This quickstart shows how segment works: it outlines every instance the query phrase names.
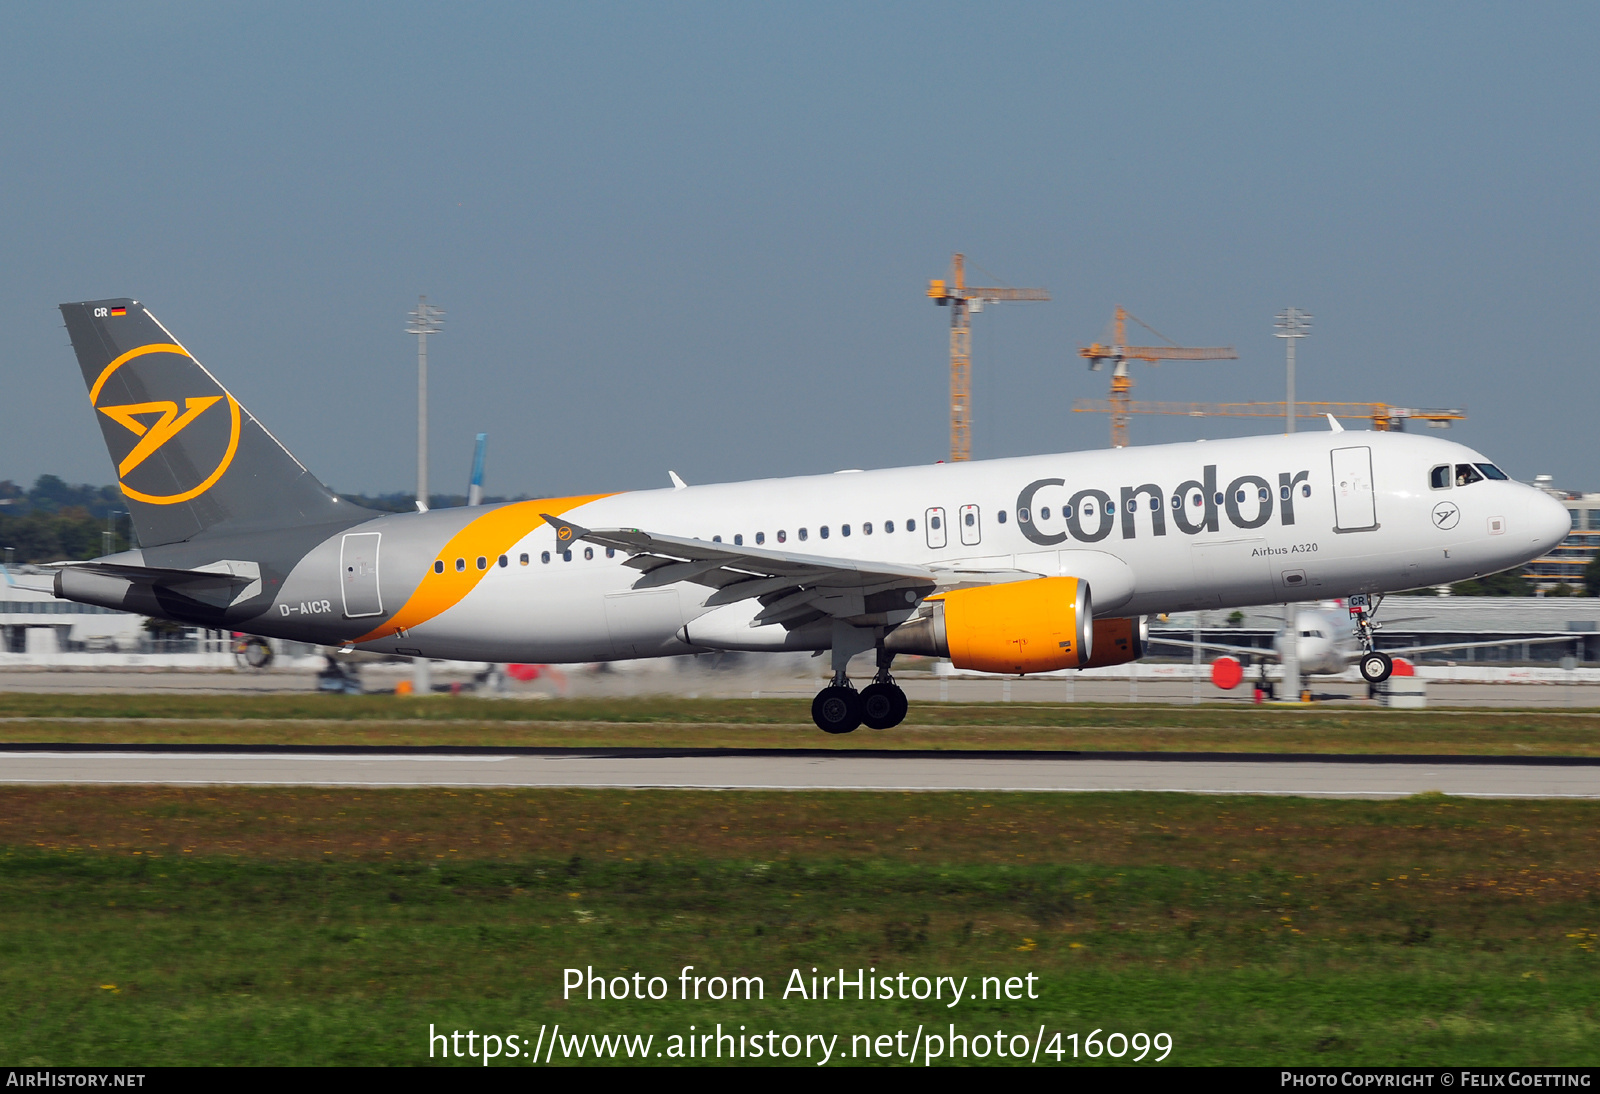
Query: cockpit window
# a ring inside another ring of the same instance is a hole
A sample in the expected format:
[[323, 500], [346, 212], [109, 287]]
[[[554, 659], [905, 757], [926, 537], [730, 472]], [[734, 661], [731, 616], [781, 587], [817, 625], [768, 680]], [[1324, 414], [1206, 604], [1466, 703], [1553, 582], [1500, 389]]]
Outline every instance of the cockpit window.
[[1482, 480], [1486, 477], [1471, 464], [1456, 464], [1455, 471], [1455, 482], [1457, 486], [1465, 486]]
[[1434, 466], [1430, 471], [1430, 488], [1435, 489], [1448, 489], [1451, 485], [1451, 468], [1449, 464]]
[[1486, 477], [1492, 480], [1508, 480], [1508, 476], [1500, 469], [1496, 466], [1490, 463], [1480, 463], [1475, 466], [1484, 473]]

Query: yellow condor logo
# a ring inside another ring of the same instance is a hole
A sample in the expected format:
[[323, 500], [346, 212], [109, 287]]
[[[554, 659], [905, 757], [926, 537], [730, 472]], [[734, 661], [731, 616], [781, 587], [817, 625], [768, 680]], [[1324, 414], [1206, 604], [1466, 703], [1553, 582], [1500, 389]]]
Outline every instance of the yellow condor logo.
[[[119, 484], [125, 496], [150, 504], [165, 505], [188, 501], [204, 493], [220, 479], [236, 454], [241, 432], [241, 412], [239, 404], [228, 394], [186, 398], [182, 411], [174, 401], [155, 401], [115, 406], [99, 406], [99, 398], [106, 383], [119, 367], [133, 359], [150, 353], [170, 353], [189, 358], [184, 349], [176, 344], [150, 344], [126, 352], [109, 363], [91, 387], [90, 398], [96, 409], [140, 438], [118, 466]], [[179, 493], [161, 496], [143, 493], [127, 486], [126, 477], [213, 406], [225, 399], [231, 416], [230, 434], [226, 448], [214, 470], [196, 486]]]

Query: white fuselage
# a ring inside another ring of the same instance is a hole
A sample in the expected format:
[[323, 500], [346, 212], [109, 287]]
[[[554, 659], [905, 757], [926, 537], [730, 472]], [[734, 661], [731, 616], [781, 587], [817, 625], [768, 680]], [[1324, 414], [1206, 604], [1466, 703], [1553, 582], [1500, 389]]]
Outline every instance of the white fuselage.
[[[1082, 577], [1089, 582], [1097, 616], [1119, 616], [1331, 598], [1457, 581], [1518, 565], [1559, 541], [1570, 528], [1565, 508], [1535, 488], [1503, 479], [1430, 486], [1431, 467], [1487, 463], [1486, 458], [1456, 443], [1400, 433], [1345, 432], [1307, 433], [822, 475], [614, 494], [569, 508], [563, 516], [591, 529], [622, 528], [833, 558]], [[513, 545], [490, 544], [490, 563], [469, 591], [394, 634], [358, 642], [362, 649], [492, 661], [581, 661], [678, 653], [698, 648], [819, 648], [827, 642], [747, 625], [755, 603], [707, 611], [710, 589], [690, 582], [633, 592], [639, 572], [623, 565], [625, 554], [582, 544], [563, 556], [548, 524], [533, 522]], [[383, 517], [360, 527], [384, 533], [382, 565], [420, 574], [472, 555], [471, 524], [445, 547], [420, 533], [429, 514]], [[285, 581], [281, 595], [286, 605], [324, 588], [334, 561], [314, 552]]]

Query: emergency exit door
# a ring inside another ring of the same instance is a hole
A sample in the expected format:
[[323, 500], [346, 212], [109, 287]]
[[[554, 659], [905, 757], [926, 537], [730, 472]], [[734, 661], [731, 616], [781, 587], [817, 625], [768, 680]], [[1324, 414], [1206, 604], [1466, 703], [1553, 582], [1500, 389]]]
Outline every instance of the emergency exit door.
[[1377, 529], [1371, 454], [1370, 447], [1362, 446], [1334, 449], [1331, 454], [1332, 478], [1336, 522], [1335, 530], [1339, 532], [1353, 532]]

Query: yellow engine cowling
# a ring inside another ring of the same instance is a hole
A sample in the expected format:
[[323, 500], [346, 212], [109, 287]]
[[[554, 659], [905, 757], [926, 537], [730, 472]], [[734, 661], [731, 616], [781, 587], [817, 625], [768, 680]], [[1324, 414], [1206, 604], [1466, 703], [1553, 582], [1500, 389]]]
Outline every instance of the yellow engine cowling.
[[1093, 621], [1092, 640], [1092, 656], [1079, 667], [1091, 668], [1128, 663], [1139, 659], [1144, 655], [1148, 628], [1146, 618], [1142, 616], [1135, 618], [1098, 618]]
[[954, 590], [928, 598], [923, 614], [886, 635], [886, 650], [946, 657], [958, 668], [1008, 674], [1036, 673], [1083, 666], [1090, 658], [1095, 637], [1089, 583], [1072, 577], [1051, 577]]

